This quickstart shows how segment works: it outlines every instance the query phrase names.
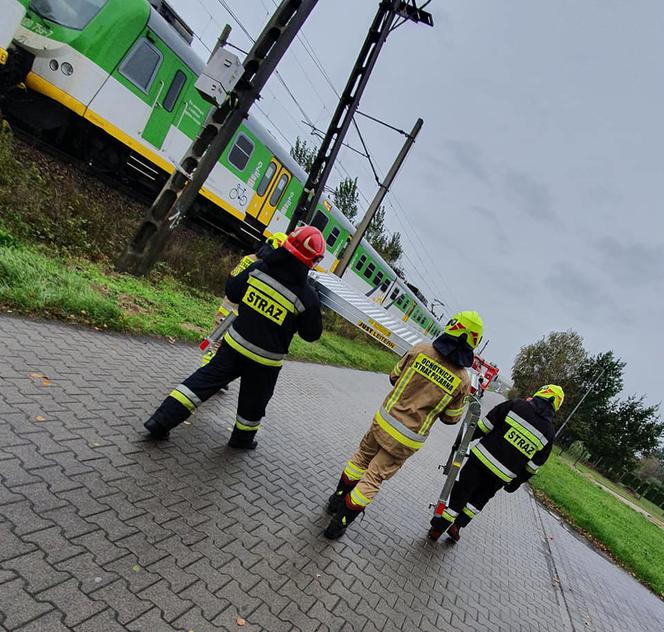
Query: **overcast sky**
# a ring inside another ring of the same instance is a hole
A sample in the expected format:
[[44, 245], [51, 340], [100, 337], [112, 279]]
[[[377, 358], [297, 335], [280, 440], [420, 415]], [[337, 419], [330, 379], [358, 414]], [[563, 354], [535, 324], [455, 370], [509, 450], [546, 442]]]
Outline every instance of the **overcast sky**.
[[[489, 344], [485, 355], [499, 365], [507, 378], [518, 349], [553, 330], [576, 329], [592, 354], [612, 349], [626, 361], [625, 392], [645, 394], [650, 402], [661, 401], [664, 376], [664, 220], [661, 189], [664, 185], [664, 3], [660, 0], [432, 0], [435, 29], [408, 23], [390, 35], [359, 108], [408, 131], [420, 115], [426, 124], [388, 200], [388, 228], [402, 232], [406, 249], [405, 270], [427, 296], [439, 298], [453, 309], [477, 309], [484, 317]], [[337, 91], [341, 91], [378, 5], [378, 0], [321, 0], [302, 31]], [[193, 46], [205, 56], [226, 22], [234, 26], [230, 41], [242, 48], [251, 44], [227, 9], [256, 37], [274, 6], [273, 0], [170, 0], [198, 35]], [[325, 130], [337, 99], [301, 42], [296, 42], [283, 60], [279, 71], [307, 117]], [[277, 79], [272, 77], [260, 105], [275, 136], [285, 144], [309, 133], [302, 113]], [[403, 142], [403, 137], [360, 118], [371, 151], [383, 176]], [[358, 178], [363, 194], [371, 199], [376, 189], [367, 162], [346, 149], [341, 155], [342, 167]], [[356, 135], [349, 135], [350, 144], [360, 146]], [[337, 169], [332, 184], [344, 174]]]

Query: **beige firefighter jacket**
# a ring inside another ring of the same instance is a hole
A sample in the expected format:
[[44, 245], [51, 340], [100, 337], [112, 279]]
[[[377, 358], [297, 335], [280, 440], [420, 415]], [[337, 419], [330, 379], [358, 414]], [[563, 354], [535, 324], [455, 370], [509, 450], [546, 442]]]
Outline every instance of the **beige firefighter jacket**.
[[407, 458], [423, 445], [434, 422], [438, 419], [449, 425], [460, 422], [470, 385], [470, 379], [466, 369], [453, 365], [437, 352], [431, 343], [421, 343], [413, 347], [399, 362], [390, 374], [390, 380], [394, 386], [375, 415], [372, 427], [378, 442], [384, 449], [397, 457]]

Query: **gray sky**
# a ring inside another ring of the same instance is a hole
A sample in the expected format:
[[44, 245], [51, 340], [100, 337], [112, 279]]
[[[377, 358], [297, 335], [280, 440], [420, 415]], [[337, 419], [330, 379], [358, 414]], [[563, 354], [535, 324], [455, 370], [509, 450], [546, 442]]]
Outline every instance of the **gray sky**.
[[[508, 378], [517, 350], [553, 330], [576, 329], [592, 354], [611, 349], [628, 363], [625, 373], [625, 393], [644, 393], [652, 403], [662, 400], [664, 357], [664, 223], [661, 188], [664, 183], [664, 39], [664, 3], [659, 0], [432, 0], [435, 29], [409, 23], [391, 34], [360, 106], [362, 110], [408, 130], [419, 115], [426, 121], [421, 135], [388, 200], [388, 226], [402, 233], [406, 248], [405, 269], [427, 296], [440, 298], [453, 309], [477, 309], [485, 319], [488, 358], [497, 362]], [[378, 4], [377, 0], [321, 0], [303, 29], [305, 36], [337, 90], [342, 89]], [[204, 56], [227, 20], [233, 27], [231, 42], [243, 47], [251, 44], [224, 6], [229, 7], [252, 35], [257, 36], [274, 6], [272, 0], [170, 0], [201, 38], [193, 44]], [[280, 73], [308, 117], [321, 129], [326, 128], [337, 99], [301, 43], [296, 41], [281, 64]], [[302, 113], [275, 77], [271, 79], [260, 105], [276, 135], [284, 144], [308, 133]], [[382, 176], [398, 151], [404, 138], [368, 122], [359, 120]], [[367, 163], [346, 149], [340, 157], [345, 170], [359, 177], [361, 190], [370, 199], [376, 189]], [[356, 136], [349, 135], [350, 144], [360, 146]], [[333, 185], [343, 172], [336, 171]]]

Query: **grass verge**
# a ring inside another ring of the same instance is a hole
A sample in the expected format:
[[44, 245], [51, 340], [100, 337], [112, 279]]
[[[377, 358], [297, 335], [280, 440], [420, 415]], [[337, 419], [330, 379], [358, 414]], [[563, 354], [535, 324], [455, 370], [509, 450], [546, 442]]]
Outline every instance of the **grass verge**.
[[[68, 259], [47, 256], [35, 248], [23, 245], [6, 232], [0, 231], [0, 307], [21, 313], [82, 323], [101, 329], [108, 329], [130, 333], [151, 334], [198, 342], [210, 327], [219, 298], [210, 292], [193, 290], [174, 278], [166, 275], [144, 279], [113, 273], [103, 266], [81, 259]], [[396, 359], [395, 355], [360, 340], [351, 341], [333, 332], [325, 332], [318, 343], [309, 344], [296, 337], [293, 342], [290, 358], [381, 372], [389, 371]]]
[[538, 497], [553, 504], [570, 524], [586, 535], [614, 558], [617, 562], [664, 599], [664, 531], [605, 491], [599, 488], [557, 455], [553, 455], [537, 475], [530, 480]]

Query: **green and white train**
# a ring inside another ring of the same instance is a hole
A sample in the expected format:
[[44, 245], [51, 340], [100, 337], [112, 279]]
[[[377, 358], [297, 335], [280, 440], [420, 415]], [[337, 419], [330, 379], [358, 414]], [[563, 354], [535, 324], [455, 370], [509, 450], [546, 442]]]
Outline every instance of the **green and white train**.
[[[193, 86], [206, 64], [190, 47], [192, 33], [163, 0], [0, 0], [0, 15], [11, 17], [2, 23], [0, 46], [5, 63], [0, 66], [0, 85], [23, 84], [6, 92], [2, 104], [5, 115], [13, 122], [74, 153], [99, 170], [153, 193], [158, 191], [204, 123], [210, 107]], [[306, 174], [266, 129], [250, 117], [239, 129], [209, 177], [194, 208], [194, 215], [221, 230], [256, 240], [285, 229], [306, 181]], [[427, 336], [436, 336], [442, 329], [418, 289], [403, 282], [365, 239], [343, 278], [389, 312]], [[332, 271], [354, 227], [329, 199], [322, 198], [311, 222], [322, 230], [327, 242], [327, 252], [320, 269]]]

